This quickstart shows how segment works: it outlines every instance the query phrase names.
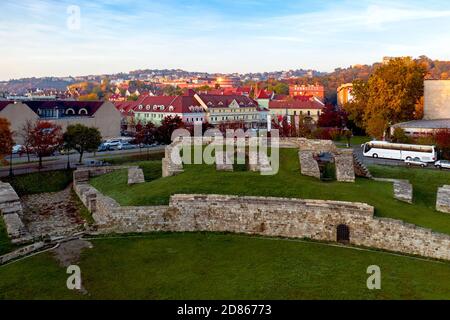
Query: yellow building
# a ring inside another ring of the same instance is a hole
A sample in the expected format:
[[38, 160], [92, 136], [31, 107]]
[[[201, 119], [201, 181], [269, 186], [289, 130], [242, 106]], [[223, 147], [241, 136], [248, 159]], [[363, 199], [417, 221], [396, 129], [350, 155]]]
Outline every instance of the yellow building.
[[353, 84], [351, 83], [347, 83], [342, 85], [337, 89], [337, 98], [338, 106], [342, 107], [344, 105], [347, 103], [352, 101], [353, 99], [352, 90], [353, 92]]

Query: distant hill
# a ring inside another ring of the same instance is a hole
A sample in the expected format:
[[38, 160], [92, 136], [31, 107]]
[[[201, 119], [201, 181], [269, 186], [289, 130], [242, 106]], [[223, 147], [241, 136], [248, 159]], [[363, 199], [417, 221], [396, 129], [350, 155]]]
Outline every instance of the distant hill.
[[[143, 69], [131, 71], [127, 73], [121, 73], [106, 75], [92, 75], [80, 77], [52, 77], [15, 79], [10, 81], [0, 82], [0, 92], [6, 92], [20, 94], [24, 93], [30, 89], [50, 89], [65, 90], [68, 86], [85, 82], [94, 82], [101, 83], [102, 79], [107, 78], [111, 80], [145, 80], [160, 77], [182, 78], [193, 77], [213, 77], [216, 75], [204, 72], [192, 72], [179, 69]], [[371, 65], [356, 65], [346, 68], [339, 68], [329, 73], [302, 69], [282, 71], [240, 74], [231, 74], [228, 76], [238, 77], [244, 82], [253, 80], [260, 81], [265, 81], [269, 79], [289, 79], [288, 82], [295, 82], [301, 84], [310, 84], [319, 83], [325, 86], [326, 96], [327, 102], [336, 103], [336, 90], [341, 84], [351, 82], [357, 79], [367, 79], [379, 63]], [[417, 60], [426, 65], [429, 71], [427, 78], [440, 79], [450, 79], [450, 61], [445, 61], [433, 60], [425, 56], [420, 56]]]

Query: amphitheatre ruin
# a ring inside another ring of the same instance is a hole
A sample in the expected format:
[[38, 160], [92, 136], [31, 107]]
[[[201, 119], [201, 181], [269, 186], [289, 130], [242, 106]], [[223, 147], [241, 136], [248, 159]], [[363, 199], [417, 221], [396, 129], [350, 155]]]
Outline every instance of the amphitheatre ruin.
[[[120, 233], [169, 232], [225, 232], [287, 238], [307, 239], [366, 247], [437, 259], [450, 260], [450, 236], [398, 220], [375, 216], [375, 207], [361, 202], [292, 198], [280, 197], [223, 195], [202, 193], [198, 194], [171, 194], [169, 204], [146, 206], [124, 206], [111, 197], [102, 193], [91, 184], [91, 179], [121, 170], [127, 170], [127, 184], [131, 187], [146, 183], [142, 169], [136, 166], [107, 166], [82, 168], [73, 172], [73, 187], [75, 192], [92, 215], [96, 234]], [[311, 140], [296, 138], [280, 139], [280, 148], [298, 149], [298, 174], [319, 180], [324, 177], [324, 168], [331, 163], [335, 171], [335, 179], [339, 182], [348, 184], [355, 183], [355, 178], [374, 179], [369, 171], [350, 149], [339, 149], [332, 141]], [[16, 243], [29, 243], [34, 238], [22, 221], [25, 217], [20, 199], [9, 184], [3, 182], [0, 186], [0, 208], [10, 237]], [[180, 154], [190, 138], [180, 138], [165, 148], [165, 157], [162, 161], [162, 180], [183, 174], [185, 169]], [[246, 153], [247, 170], [263, 174], [272, 171], [269, 155], [264, 152]], [[394, 184], [392, 198], [410, 205], [414, 203], [412, 186], [408, 181], [393, 179], [376, 179]], [[215, 170], [233, 173], [234, 152], [219, 151], [215, 153]], [[439, 189], [436, 207], [438, 211], [449, 213], [449, 185]], [[201, 143], [207, 145], [212, 143], [210, 139]]]

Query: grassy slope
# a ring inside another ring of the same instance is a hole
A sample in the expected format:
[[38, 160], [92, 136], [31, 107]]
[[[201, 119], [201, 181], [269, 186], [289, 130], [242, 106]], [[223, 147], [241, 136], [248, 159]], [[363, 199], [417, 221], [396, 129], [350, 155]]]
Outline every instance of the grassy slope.
[[[14, 178], [2, 178], [3, 183], [4, 182], [10, 183], [15, 190], [20, 196], [44, 192], [56, 192], [65, 189], [72, 181], [72, 171], [55, 171], [53, 172], [47, 172], [35, 173], [12, 177]], [[0, 219], [0, 255], [9, 252], [15, 248], [10, 242], [4, 224], [3, 219]]]
[[[64, 269], [58, 267], [48, 254], [37, 256], [18, 263], [0, 268], [0, 299], [42, 299], [88, 298], [97, 299], [450, 299], [450, 264], [424, 261], [377, 252], [358, 251], [346, 248], [338, 248], [315, 243], [306, 243], [283, 240], [253, 238], [234, 235], [208, 234], [153, 234], [142, 238], [93, 240], [94, 249], [84, 251], [80, 264], [84, 286], [91, 295], [81, 296], [70, 292], [65, 288], [66, 277]], [[366, 288], [367, 268], [370, 264], [380, 266], [382, 274], [382, 291], [371, 291]]]
[[29, 174], [18, 176], [11, 178], [3, 178], [2, 181], [10, 183], [15, 190], [19, 195], [33, 194], [40, 193], [53, 192], [57, 192], [62, 190], [66, 188], [72, 181], [72, 171], [56, 171], [36, 173]]
[[161, 179], [153, 180], [159, 173], [161, 163], [157, 161], [146, 163], [144, 169], [147, 175], [152, 172], [152, 181], [144, 184], [132, 186], [127, 186], [127, 171], [120, 171], [93, 179], [92, 184], [101, 191], [117, 200], [123, 205], [152, 205], [167, 204], [171, 195], [175, 194], [198, 193], [267, 196], [315, 199], [326, 199], [369, 203], [376, 208], [376, 215], [399, 219], [444, 233], [450, 234], [450, 215], [436, 212], [434, 208], [437, 190], [437, 186], [450, 182], [450, 172], [442, 172], [417, 169], [381, 167], [373, 167], [374, 174], [379, 177], [389, 177], [406, 178], [410, 177], [415, 189], [416, 203], [411, 205], [393, 199], [393, 187], [391, 183], [377, 182], [359, 178], [355, 184], [340, 183], [336, 182], [324, 183], [309, 177], [305, 177], [300, 174], [297, 151], [293, 149], [282, 149], [280, 155], [281, 168], [277, 176], [262, 176], [258, 173], [248, 172], [217, 172], [214, 166], [198, 165], [185, 166], [185, 172], [177, 176]]

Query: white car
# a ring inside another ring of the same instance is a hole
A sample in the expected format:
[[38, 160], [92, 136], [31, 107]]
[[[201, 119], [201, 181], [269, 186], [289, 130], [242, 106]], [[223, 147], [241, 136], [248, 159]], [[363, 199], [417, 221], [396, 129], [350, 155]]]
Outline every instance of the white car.
[[20, 145], [14, 145], [12, 149], [12, 153], [14, 154], [18, 154], [19, 153], [24, 152], [25, 149], [24, 146]]
[[428, 166], [426, 162], [423, 162], [420, 158], [416, 157], [414, 158], [405, 160], [405, 163], [409, 166], [419, 166], [423, 168], [427, 167]]
[[444, 169], [442, 168], [449, 169], [450, 169], [450, 161], [446, 160], [440, 160], [435, 163], [435, 167], [439, 169]]

